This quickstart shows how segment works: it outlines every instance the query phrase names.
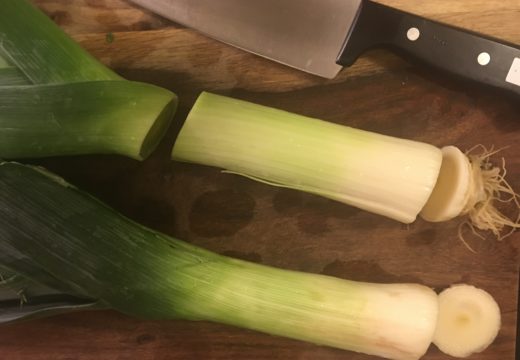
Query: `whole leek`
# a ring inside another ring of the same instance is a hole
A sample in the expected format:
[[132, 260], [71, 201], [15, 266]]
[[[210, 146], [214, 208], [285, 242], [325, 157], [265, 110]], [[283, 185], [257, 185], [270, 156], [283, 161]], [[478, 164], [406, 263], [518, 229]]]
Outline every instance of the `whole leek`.
[[26, 0], [1, 1], [2, 9], [0, 13], [0, 158], [32, 158], [50, 156], [88, 154], [117, 154], [143, 160], [154, 150], [165, 133], [176, 109], [177, 101], [175, 94], [155, 86], [126, 81], [99, 62], [71, 39], [48, 18]]
[[[169, 237], [135, 223], [88, 195], [74, 188], [55, 176], [38, 169], [13, 163], [3, 163], [0, 167], [0, 240], [1, 266], [30, 280], [53, 287], [55, 278], [72, 294], [87, 294], [90, 299], [130, 315], [152, 319], [173, 319], [208, 320], [349, 350], [395, 359], [417, 359], [425, 353], [431, 343], [436, 326], [438, 307], [437, 294], [425, 286], [409, 284], [373, 284], [349, 281], [325, 276], [278, 269], [221, 256]], [[41, 275], [27, 270], [32, 267], [14, 260], [23, 256], [46, 273]]]

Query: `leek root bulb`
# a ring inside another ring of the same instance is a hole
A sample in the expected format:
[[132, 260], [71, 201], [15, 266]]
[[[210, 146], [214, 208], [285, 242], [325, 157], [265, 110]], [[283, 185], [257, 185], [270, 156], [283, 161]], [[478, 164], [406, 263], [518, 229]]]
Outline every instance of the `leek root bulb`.
[[[442, 165], [436, 185], [429, 200], [420, 215], [427, 221], [436, 222], [446, 221], [461, 215], [467, 215], [471, 226], [483, 230], [491, 230], [500, 239], [508, 235], [502, 235], [503, 227], [509, 227], [513, 230], [520, 227], [520, 222], [511, 220], [501, 213], [494, 205], [495, 201], [502, 202], [514, 202], [519, 209], [520, 207], [517, 197], [514, 191], [505, 180], [505, 168], [502, 164], [502, 169], [491, 164], [488, 158], [496, 152], [484, 150], [481, 155], [463, 154], [457, 147], [449, 146], [442, 149], [443, 157]], [[504, 193], [510, 199], [503, 199]]]

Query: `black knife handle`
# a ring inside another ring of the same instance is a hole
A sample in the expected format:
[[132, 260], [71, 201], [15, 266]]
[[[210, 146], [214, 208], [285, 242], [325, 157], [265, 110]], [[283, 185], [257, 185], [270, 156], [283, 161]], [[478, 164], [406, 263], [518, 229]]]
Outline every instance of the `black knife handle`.
[[388, 47], [399, 52], [404, 52], [429, 64], [457, 75], [476, 81], [520, 94], [520, 47], [466, 30], [433, 21], [380, 4], [366, 0], [362, 4], [357, 19], [346, 40], [342, 51], [337, 61], [339, 65], [348, 66], [352, 65], [361, 54], [369, 49], [377, 47]]

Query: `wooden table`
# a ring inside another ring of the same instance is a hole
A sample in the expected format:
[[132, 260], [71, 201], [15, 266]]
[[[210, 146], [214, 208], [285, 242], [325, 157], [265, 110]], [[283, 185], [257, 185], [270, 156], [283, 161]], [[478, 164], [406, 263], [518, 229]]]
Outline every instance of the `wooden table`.
[[[520, 254], [520, 231], [502, 242], [469, 237], [468, 241], [479, 252], [471, 254], [457, 237], [458, 220], [434, 225], [420, 220], [409, 226], [315, 196], [272, 187], [239, 177], [220, 173], [218, 169], [170, 162], [169, 155], [175, 134], [197, 96], [204, 89], [359, 128], [422, 141], [439, 146], [454, 144], [466, 150], [477, 144], [507, 146], [500, 154], [507, 160], [509, 182], [520, 192], [520, 100], [487, 88], [480, 87], [404, 61], [385, 51], [372, 51], [332, 81], [317, 78], [240, 51], [173, 24], [121, 0], [33, 0], [56, 22], [99, 59], [129, 79], [153, 83], [175, 91], [181, 99], [174, 126], [156, 153], [143, 163], [117, 157], [95, 156], [43, 160], [43, 164], [107, 202], [128, 216], [156, 229], [217, 252], [273, 266], [373, 282], [417, 282], [439, 289], [454, 283], [465, 282], [484, 288], [494, 295], [502, 309], [503, 325], [496, 342], [486, 351], [470, 359], [514, 359]], [[215, 324], [178, 321], [141, 321], [110, 311], [66, 315], [0, 328], [0, 359], [44, 359], [366, 359], [370, 357]], [[520, 0], [413, 1], [408, 0], [383, 0], [388, 4], [436, 19], [482, 32], [520, 44]], [[431, 360], [448, 358], [432, 346], [424, 358]]]

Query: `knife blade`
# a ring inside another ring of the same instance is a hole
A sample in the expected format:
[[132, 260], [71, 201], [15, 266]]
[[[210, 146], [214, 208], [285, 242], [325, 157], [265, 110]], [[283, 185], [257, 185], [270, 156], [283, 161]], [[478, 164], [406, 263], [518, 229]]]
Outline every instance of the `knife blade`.
[[520, 94], [520, 46], [487, 36], [431, 20], [368, 0], [265, 0], [259, 1], [229, 0], [131, 0], [139, 5], [177, 23], [191, 28], [220, 41], [298, 69], [327, 78], [334, 78], [343, 67], [351, 66], [367, 50], [377, 47], [388, 48], [400, 54], [407, 55], [453, 74], [475, 81]]

